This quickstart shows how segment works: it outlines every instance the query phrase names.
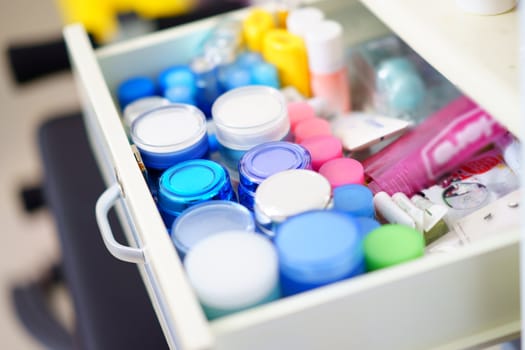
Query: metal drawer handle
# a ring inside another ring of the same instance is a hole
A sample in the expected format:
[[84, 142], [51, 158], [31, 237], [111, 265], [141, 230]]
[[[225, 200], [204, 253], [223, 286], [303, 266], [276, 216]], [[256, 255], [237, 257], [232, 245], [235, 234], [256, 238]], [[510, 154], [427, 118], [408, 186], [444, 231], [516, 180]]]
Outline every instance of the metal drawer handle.
[[117, 242], [115, 239], [108, 220], [108, 212], [116, 203], [121, 196], [120, 187], [117, 182], [105, 190], [96, 202], [96, 218], [102, 238], [106, 247], [113, 256], [118, 259], [123, 261], [135, 263], [144, 263], [145, 261], [143, 250], [144, 249], [125, 246]]

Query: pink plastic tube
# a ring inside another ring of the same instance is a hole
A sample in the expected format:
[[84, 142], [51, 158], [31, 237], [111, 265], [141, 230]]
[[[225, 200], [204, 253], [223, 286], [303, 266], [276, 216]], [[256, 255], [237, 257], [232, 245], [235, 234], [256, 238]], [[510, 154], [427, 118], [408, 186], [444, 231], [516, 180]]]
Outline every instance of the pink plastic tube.
[[460, 97], [428, 118], [416, 128], [401, 137], [393, 143], [364, 162], [365, 172], [370, 179], [369, 188], [375, 193], [384, 191], [391, 195], [397, 192], [402, 192], [409, 196], [435, 183], [442, 175], [453, 170], [480, 150], [504, 134], [506, 130], [500, 125], [486, 112], [466, 97]]

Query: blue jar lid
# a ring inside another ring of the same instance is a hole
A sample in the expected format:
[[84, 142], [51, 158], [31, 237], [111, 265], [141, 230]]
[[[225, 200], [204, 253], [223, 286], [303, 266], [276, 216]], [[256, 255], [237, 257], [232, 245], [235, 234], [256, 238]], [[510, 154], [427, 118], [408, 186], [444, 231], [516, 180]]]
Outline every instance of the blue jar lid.
[[163, 93], [171, 87], [178, 86], [187, 86], [192, 92], [192, 96], [195, 92], [196, 88], [196, 80], [194, 74], [189, 66], [183, 65], [179, 65], [177, 66], [173, 66], [166, 69], [161, 72], [158, 77], [158, 80], [161, 91]]
[[209, 200], [218, 200], [216, 199], [230, 200], [235, 198], [228, 173], [222, 166], [215, 162], [203, 159], [185, 161], [167, 169], [162, 175], [159, 182], [159, 186], [158, 201], [163, 210], [173, 213], [177, 215], [187, 208], [195, 204]]
[[194, 96], [194, 90], [187, 86], [182, 85], [178, 86], [172, 86], [167, 88], [164, 93], [164, 97], [173, 103], [183, 103], [192, 105], [196, 104]]
[[255, 232], [255, 224], [252, 214], [243, 206], [232, 201], [216, 200], [195, 205], [183, 211], [173, 224], [172, 233], [172, 241], [182, 257], [196, 244], [202, 240], [212, 235], [225, 231], [237, 230], [251, 232]]
[[356, 222], [357, 222], [360, 229], [360, 236], [363, 240], [365, 236], [372, 231], [381, 226], [381, 224], [376, 220], [369, 217], [355, 217]]
[[276, 236], [274, 241], [278, 252], [281, 272], [294, 280], [311, 283], [327, 283], [351, 276], [351, 274], [362, 261], [363, 255], [358, 225], [356, 221], [347, 215], [334, 211], [316, 210], [297, 215], [288, 219], [278, 226]]
[[240, 183], [249, 191], [254, 192], [259, 184], [264, 180], [272, 175], [282, 171], [294, 169], [311, 169], [311, 157], [309, 153], [303, 146], [289, 142], [283, 141], [275, 141], [261, 144], [252, 148], [244, 154], [239, 163], [239, 169]]
[[250, 70], [237, 64], [232, 64], [221, 69], [219, 75], [219, 79], [221, 84], [226, 91], [245, 86], [252, 85]]
[[130, 132], [131, 139], [141, 153], [145, 166], [157, 169], [165, 169], [181, 161], [199, 158], [205, 155], [208, 150], [206, 119], [203, 113], [195, 107], [187, 104], [171, 104], [156, 108], [143, 114], [133, 121]]
[[269, 86], [277, 89], [280, 88], [280, 84], [277, 70], [275, 66], [269, 63], [261, 62], [250, 68], [251, 74], [251, 79], [253, 84], [260, 85]]
[[259, 53], [251, 51], [244, 51], [238, 55], [236, 59], [236, 63], [240, 66], [246, 68], [250, 68], [255, 65], [260, 63], [264, 61], [262, 57]]
[[374, 214], [373, 195], [370, 189], [365, 186], [357, 184], [350, 184], [346, 185], [340, 186], [333, 190], [333, 208], [356, 216], [363, 216], [373, 218]]
[[147, 77], [139, 76], [128, 79], [124, 81], [118, 86], [117, 93], [117, 97], [120, 105], [123, 110], [129, 103], [144, 97], [154, 96], [156, 94], [156, 90], [154, 81]]

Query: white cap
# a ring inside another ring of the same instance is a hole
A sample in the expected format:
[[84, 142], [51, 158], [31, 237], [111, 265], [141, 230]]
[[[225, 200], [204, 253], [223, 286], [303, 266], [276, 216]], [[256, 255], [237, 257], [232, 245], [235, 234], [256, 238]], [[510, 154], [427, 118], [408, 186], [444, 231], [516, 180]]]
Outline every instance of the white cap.
[[278, 259], [275, 249], [269, 240], [261, 235], [252, 232], [238, 231], [225, 231], [206, 238], [196, 244], [185, 257], [184, 264], [190, 282], [201, 302], [206, 305], [225, 310], [233, 310], [256, 305], [265, 299], [277, 288], [278, 276]]
[[305, 35], [305, 40], [307, 51], [309, 67], [311, 72], [321, 74], [333, 73], [341, 69], [345, 64], [344, 60], [343, 29], [339, 23], [334, 21], [326, 20], [312, 25]]
[[137, 119], [140, 115], [144, 113], [152, 110], [158, 107], [170, 104], [170, 101], [162, 97], [156, 96], [147, 97], [141, 98], [127, 105], [123, 112], [124, 122], [127, 128], [131, 128], [131, 125], [135, 119]]
[[324, 13], [320, 10], [316, 8], [312, 7], [305, 7], [303, 8], [295, 9], [289, 13], [286, 20], [286, 24], [288, 32], [303, 37], [312, 25], [318, 22], [321, 22], [324, 18]]
[[254, 146], [264, 142], [281, 140], [288, 134], [290, 127], [285, 99], [279, 91], [271, 87], [252, 85], [237, 88], [229, 91], [219, 97], [212, 106], [212, 115], [215, 123], [217, 139], [223, 146], [238, 150], [248, 150]]
[[255, 199], [254, 210], [256, 218], [259, 223], [266, 224], [272, 222], [278, 223], [283, 221], [290, 216], [298, 214], [309, 210], [324, 209], [329, 205], [331, 197], [331, 186], [327, 179], [314, 171], [302, 169], [294, 169], [277, 173], [264, 180], [258, 187], [255, 194]]

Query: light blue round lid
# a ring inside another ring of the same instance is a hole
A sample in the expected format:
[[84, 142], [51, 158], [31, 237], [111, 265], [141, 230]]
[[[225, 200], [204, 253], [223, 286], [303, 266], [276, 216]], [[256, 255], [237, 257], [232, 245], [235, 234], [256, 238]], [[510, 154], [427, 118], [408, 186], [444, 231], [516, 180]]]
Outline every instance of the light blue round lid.
[[158, 81], [162, 92], [164, 92], [171, 87], [176, 86], [185, 86], [193, 90], [193, 93], [196, 88], [195, 76], [189, 66], [183, 65], [179, 65], [177, 66], [173, 66], [166, 69], [159, 74]]
[[253, 84], [269, 86], [278, 89], [280, 86], [280, 84], [278, 76], [278, 72], [275, 66], [266, 62], [262, 62], [255, 65], [251, 68], [251, 76]]
[[260, 54], [256, 52], [250, 51], [246, 51], [241, 53], [237, 56], [236, 62], [238, 65], [246, 68], [250, 68], [254, 65], [263, 62], [263, 60]]
[[311, 169], [311, 157], [308, 151], [302, 146], [290, 142], [282, 141], [266, 142], [254, 147], [244, 154], [239, 163], [240, 182], [250, 191], [255, 192], [258, 184], [272, 175], [285, 170], [296, 169]]
[[183, 103], [193, 105], [195, 105], [194, 90], [187, 86], [182, 85], [180, 86], [173, 86], [166, 89], [164, 93], [164, 97], [173, 103]]
[[172, 240], [177, 249], [184, 255], [196, 244], [203, 239], [215, 234], [225, 231], [238, 230], [249, 232], [255, 232], [255, 223], [250, 211], [243, 206], [234, 202], [222, 200], [217, 200], [209, 202], [201, 203], [186, 209], [175, 221], [172, 228]]
[[188, 204], [192, 205], [212, 199], [216, 200], [221, 199], [230, 200], [232, 193], [232, 189], [228, 173], [222, 166], [215, 162], [203, 159], [183, 161], [182, 162], [166, 170], [162, 175], [159, 182], [159, 192], [158, 197], [159, 205], [165, 210], [176, 212], [180, 212], [187, 208]]
[[344, 276], [352, 271], [361, 261], [363, 256], [358, 224], [354, 219], [341, 212], [317, 210], [304, 213], [290, 218], [278, 226], [274, 242], [277, 248], [280, 263], [281, 271], [296, 280], [315, 283], [333, 280]]
[[333, 192], [333, 207], [334, 209], [346, 212], [356, 216], [364, 216], [374, 218], [373, 194], [368, 187], [357, 184], [349, 184], [335, 188]]

